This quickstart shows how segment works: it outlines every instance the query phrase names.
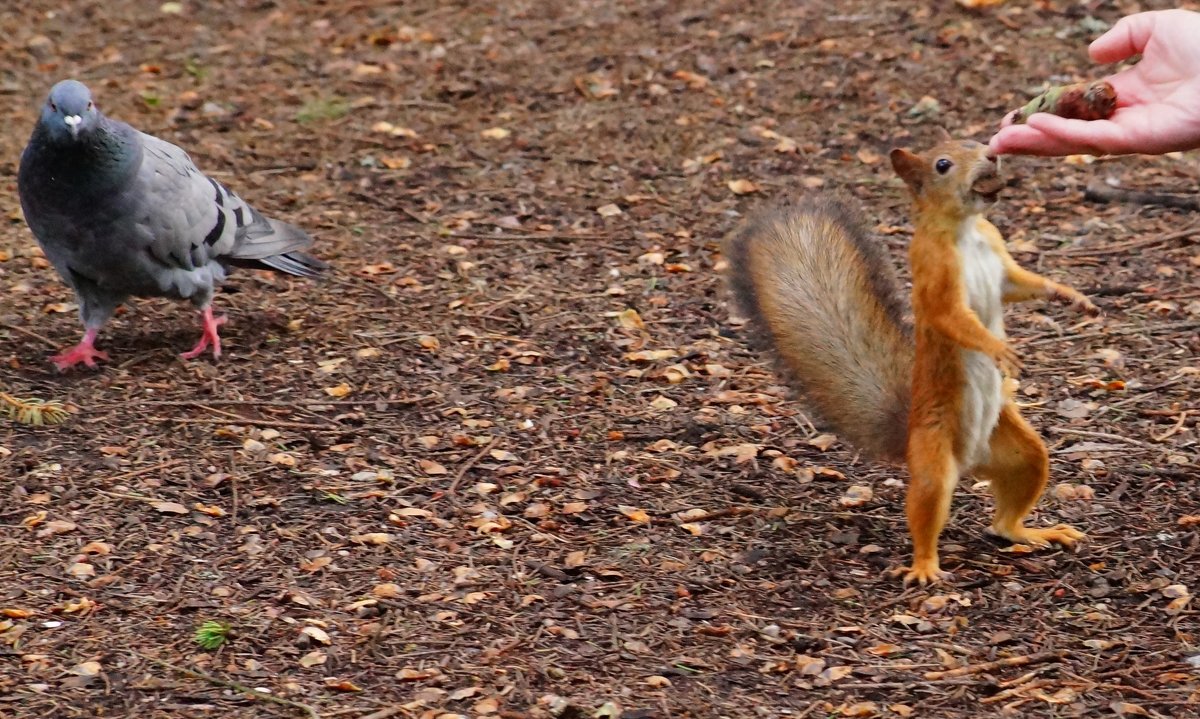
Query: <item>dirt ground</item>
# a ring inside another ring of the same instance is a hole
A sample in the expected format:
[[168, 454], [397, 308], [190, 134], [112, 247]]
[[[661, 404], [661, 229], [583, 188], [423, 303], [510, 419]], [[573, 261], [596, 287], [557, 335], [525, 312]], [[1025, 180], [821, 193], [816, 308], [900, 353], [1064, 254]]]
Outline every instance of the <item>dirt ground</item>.
[[[1012, 159], [1003, 167], [1019, 179], [991, 215], [1022, 263], [1085, 290], [1105, 311], [1093, 321], [1038, 303], [1009, 311], [1009, 327], [1027, 363], [1020, 401], [1051, 447], [1053, 483], [1033, 522], [1075, 524], [1090, 535], [1080, 551], [1017, 552], [984, 537], [991, 506], [986, 489], [964, 481], [941, 545], [950, 584], [908, 591], [885, 572], [908, 562], [903, 470], [869, 463], [812, 425], [729, 316], [718, 243], [748, 212], [805, 191], [838, 192], [853, 199], [900, 259], [910, 231], [906, 201], [885, 160], [891, 146], [928, 144], [937, 126], [978, 139], [1046, 82], [1097, 77], [1084, 45], [1124, 13], [1171, 3], [1037, 0], [976, 12], [925, 0], [642, 0], [334, 2], [27, 2], [0, 10], [2, 223], [0, 324], [8, 392], [69, 401], [75, 414], [64, 427], [5, 426], [0, 443], [0, 717], [501, 717], [1200, 716], [1200, 638], [1190, 594], [1199, 570], [1200, 227], [1193, 211], [1085, 200], [1088, 183], [1196, 195], [1196, 155], [1088, 161]], [[240, 272], [217, 299], [229, 316], [222, 359], [180, 362], [199, 326], [184, 303], [134, 301], [100, 337], [114, 361], [99, 370], [56, 375], [46, 355], [79, 339], [73, 297], [38, 254], [16, 202], [15, 164], [48, 87], [68, 75], [88, 81], [105, 112], [169, 139], [263, 211], [307, 227], [336, 271], [318, 283]], [[200, 647], [195, 632], [207, 620], [229, 627], [218, 649]]]

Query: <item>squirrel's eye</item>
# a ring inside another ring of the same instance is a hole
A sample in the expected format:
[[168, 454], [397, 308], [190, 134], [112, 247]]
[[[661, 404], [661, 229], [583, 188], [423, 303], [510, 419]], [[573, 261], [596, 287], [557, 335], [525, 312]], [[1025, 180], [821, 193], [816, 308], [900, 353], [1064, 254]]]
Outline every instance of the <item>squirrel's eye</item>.
[[59, 110], [54, 102], [50, 102], [49, 105], [50, 109], [54, 112], [56, 112]]
[[89, 101], [88, 105], [87, 106], [87, 110], [91, 111], [94, 107], [94, 105], [92, 101]]
[[940, 174], [945, 174], [953, 167], [953, 163], [950, 159], [942, 158], [936, 161], [935, 166], [936, 171]]

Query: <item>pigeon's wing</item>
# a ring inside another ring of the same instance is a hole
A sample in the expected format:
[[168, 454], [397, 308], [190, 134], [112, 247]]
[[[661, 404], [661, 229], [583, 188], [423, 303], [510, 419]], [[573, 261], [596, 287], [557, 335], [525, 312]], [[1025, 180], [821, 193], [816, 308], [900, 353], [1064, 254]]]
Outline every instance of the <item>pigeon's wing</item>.
[[153, 238], [147, 250], [160, 262], [181, 269], [190, 270], [218, 260], [261, 259], [306, 248], [312, 243], [311, 238], [298, 228], [265, 217], [220, 183], [202, 173], [182, 149], [156, 137], [142, 133], [143, 159], [132, 191], [139, 193], [139, 221]]

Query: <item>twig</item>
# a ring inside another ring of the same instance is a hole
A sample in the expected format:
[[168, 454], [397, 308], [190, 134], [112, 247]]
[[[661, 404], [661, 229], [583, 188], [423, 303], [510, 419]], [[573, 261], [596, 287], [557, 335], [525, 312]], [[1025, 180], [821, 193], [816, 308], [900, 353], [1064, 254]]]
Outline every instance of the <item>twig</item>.
[[[181, 459], [174, 459], [152, 466], [124, 473], [108, 479], [109, 482], [118, 482], [152, 472], [172, 467], [183, 463], [187, 460]], [[148, 500], [152, 502], [157, 500]]]
[[1055, 684], [1055, 680], [1047, 679], [1040, 680], [1023, 683], [1001, 691], [996, 694], [978, 700], [984, 704], [1004, 701], [1009, 699], [1016, 695], [1020, 695], [1032, 690], [1050, 686]]
[[454, 494], [466, 473], [490, 451], [498, 441], [500, 437], [493, 437], [489, 443], [468, 461], [462, 465], [447, 491], [448, 494]]
[[1072, 257], [1091, 257], [1123, 253], [1135, 249], [1144, 248], [1191, 236], [1200, 233], [1200, 222], [1178, 231], [1158, 236], [1141, 238], [1098, 248], [1087, 248], [1056, 250], [1047, 251], [1043, 254]]
[[1084, 199], [1101, 203], [1129, 203], [1143, 205], [1158, 205], [1181, 209], [1200, 211], [1200, 199], [1193, 195], [1179, 195], [1131, 190], [1111, 187], [1103, 184], [1090, 184], [1085, 188]]
[[[432, 394], [420, 397], [377, 398], [350, 400], [322, 401], [318, 400], [290, 401], [250, 399], [238, 400], [163, 400], [137, 401], [138, 406], [181, 407], [189, 407], [204, 408], [222, 406], [267, 406], [296, 408], [301, 407], [307, 409], [314, 406], [349, 406], [375, 404], [387, 404], [414, 405], [438, 399], [437, 395]], [[124, 402], [98, 406], [105, 409], [125, 408], [130, 403]]]
[[1189, 320], [1155, 324], [1147, 324], [1122, 328], [1069, 335], [1064, 334], [1030, 340], [1020, 343], [1020, 347], [1024, 348], [1068, 341], [1072, 342], [1097, 338], [1103, 338], [1161, 331], [1191, 329], [1200, 327], [1200, 321]]
[[54, 349], [58, 349], [58, 343], [42, 335], [22, 327], [8, 323], [3, 323], [1, 326], [12, 331], [14, 331], [40, 341]]
[[231, 417], [227, 419], [203, 418], [181, 418], [149, 417], [147, 421], [164, 422], [171, 422], [183, 424], [215, 424], [220, 425], [241, 424], [274, 428], [279, 427], [294, 429], [322, 430], [327, 431], [338, 428], [337, 425], [329, 425], [283, 421], [267, 419], [255, 419], [236, 417]]
[[1188, 410], [1184, 410], [1179, 413], [1179, 418], [1175, 425], [1164, 433], [1160, 435], [1156, 436], [1152, 434], [1151, 437], [1155, 442], [1162, 442], [1179, 432], [1185, 424], [1188, 418], [1189, 414]]
[[132, 653], [141, 658], [168, 670], [172, 671], [222, 687], [234, 690], [252, 698], [300, 710], [306, 713], [310, 719], [321, 719], [320, 715], [315, 708], [310, 705], [257, 691], [251, 688], [233, 681], [223, 679], [192, 669], [186, 668], [134, 651]]
[[387, 719], [405, 710], [397, 704], [396, 706], [387, 707], [363, 716], [359, 719]]
[[1057, 434], [1063, 434], [1119, 441], [1141, 447], [1147, 448], [1152, 447], [1143, 441], [1119, 435], [1101, 432], [1058, 427], [1050, 427], [1047, 431]]
[[1010, 657], [988, 662], [966, 666], [944, 671], [926, 672], [924, 678], [931, 681], [974, 675], [1002, 668], [1014, 667], [1049, 661], [1058, 661], [1068, 656], [1069, 652], [1065, 650], [1054, 650], [1027, 655]]

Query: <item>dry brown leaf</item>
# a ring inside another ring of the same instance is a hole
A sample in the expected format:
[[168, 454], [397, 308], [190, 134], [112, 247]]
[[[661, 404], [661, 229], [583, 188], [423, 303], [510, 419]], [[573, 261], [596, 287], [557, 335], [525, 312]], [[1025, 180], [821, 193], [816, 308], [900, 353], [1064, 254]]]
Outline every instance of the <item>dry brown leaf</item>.
[[421, 469], [427, 474], [432, 476], [439, 475], [444, 475], [448, 474], [448, 470], [444, 466], [437, 462], [425, 459], [420, 459], [418, 463]]

